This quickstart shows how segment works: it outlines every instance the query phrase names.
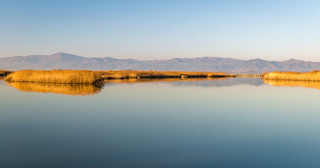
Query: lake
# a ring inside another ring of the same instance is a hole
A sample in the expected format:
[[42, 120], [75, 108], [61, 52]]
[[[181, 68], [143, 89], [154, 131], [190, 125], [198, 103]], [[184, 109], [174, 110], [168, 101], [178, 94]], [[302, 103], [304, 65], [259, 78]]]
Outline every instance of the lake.
[[17, 83], [6, 83], [0, 80], [0, 105], [1, 109], [0, 118], [0, 167], [7, 168], [100, 168], [104, 167], [119, 168], [178, 168], [200, 167], [205, 168], [219, 167], [226, 168], [263, 168], [278, 167], [284, 168], [319, 167], [320, 163], [320, 84], [315, 82], [278, 82], [266, 81], [256, 78], [237, 78], [233, 79], [199, 80], [180, 80], [108, 82], [102, 89], [91, 85], [60, 85]]

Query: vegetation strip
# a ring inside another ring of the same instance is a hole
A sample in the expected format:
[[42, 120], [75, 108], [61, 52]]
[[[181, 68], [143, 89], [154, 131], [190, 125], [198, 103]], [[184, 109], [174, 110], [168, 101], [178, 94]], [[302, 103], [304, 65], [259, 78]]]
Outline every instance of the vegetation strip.
[[20, 70], [22, 71], [17, 71], [10, 74], [5, 77], [4, 80], [10, 82], [28, 82], [45, 83], [49, 83], [68, 84], [99, 84], [103, 83], [103, 80], [98, 72], [94, 71], [84, 70], [34, 70]]
[[[110, 80], [133, 79], [153, 79], [174, 78], [178, 79], [197, 78], [215, 78], [238, 77], [243, 77], [243, 74], [229, 74], [222, 72], [195, 72], [173, 71], [138, 71], [130, 70], [108, 71], [101, 71], [79, 70], [24, 70], [13, 72], [12, 71], [0, 70], [0, 76], [7, 76], [3, 79], [9, 82], [25, 82], [48, 83], [73, 84], [103, 84], [103, 80]], [[294, 72], [274, 72], [266, 73], [262, 75], [245, 75], [245, 77], [261, 77], [267, 80], [282, 80], [305, 81], [320, 81], [320, 71], [313, 70], [315, 71], [302, 73]]]
[[212, 72], [188, 72], [168, 71], [164, 72], [154, 71], [100, 71], [78, 70], [20, 70], [22, 71], [17, 71], [10, 74], [5, 77], [4, 80], [10, 82], [29, 82], [44, 83], [77, 84], [99, 84], [103, 83], [103, 80], [118, 79], [146, 79], [151, 78], [149, 79], [164, 78], [182, 78], [180, 79], [189, 78], [208, 78], [229, 77], [233, 77], [235, 76], [226, 73], [218, 72], [220, 73]]
[[314, 70], [314, 71], [302, 73], [294, 72], [275, 72], [265, 73], [263, 76], [264, 79], [271, 80], [284, 80], [301, 81], [320, 81], [320, 71]]

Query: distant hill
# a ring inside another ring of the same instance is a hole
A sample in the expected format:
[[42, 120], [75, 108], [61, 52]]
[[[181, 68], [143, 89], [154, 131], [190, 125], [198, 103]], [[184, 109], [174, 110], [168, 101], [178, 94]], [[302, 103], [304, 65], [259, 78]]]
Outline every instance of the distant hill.
[[300, 72], [309, 71], [317, 69], [320, 70], [320, 62], [312, 62], [292, 59], [284, 61], [269, 61], [260, 59], [244, 60], [228, 58], [214, 57], [186, 58], [176, 58], [164, 60], [146, 60], [146, 61], [131, 59], [118, 59], [109, 57], [101, 58], [90, 58], [64, 53], [58, 53], [50, 55], [40, 55], [20, 56], [0, 58], [0, 69], [16, 70], [27, 69], [78, 69], [101, 70], [147, 70], [170, 71], [219, 71], [231, 73], [262, 73], [268, 71], [296, 71]]

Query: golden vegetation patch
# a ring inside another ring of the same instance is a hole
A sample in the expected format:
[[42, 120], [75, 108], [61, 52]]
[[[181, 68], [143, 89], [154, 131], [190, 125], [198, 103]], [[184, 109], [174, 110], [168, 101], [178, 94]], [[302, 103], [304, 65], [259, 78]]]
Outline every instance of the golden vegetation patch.
[[78, 70], [20, 70], [22, 71], [17, 71], [8, 75], [3, 79], [9, 82], [23, 82], [46, 83], [74, 84], [102, 84], [104, 80], [112, 80], [135, 79], [167, 79], [172, 78], [179, 79], [202, 78], [218, 78], [233, 77], [235, 76], [226, 73], [218, 72], [190, 72], [168, 71], [133, 71], [129, 70], [121, 71], [100, 71]]
[[102, 80], [99, 73], [95, 71], [83, 70], [30, 70], [20, 70], [22, 71], [17, 71], [10, 74], [4, 78], [5, 81], [14, 82], [27, 82], [48, 83], [52, 83], [71, 84], [93, 84], [101, 82]]
[[101, 88], [96, 86], [92, 84], [65, 84], [45, 83], [37, 83], [17, 82], [6, 82], [6, 84], [17, 89], [18, 90], [25, 92], [29, 92], [48, 93], [61, 94], [73, 96], [82, 96], [93, 95], [99, 93], [101, 90]]
[[263, 78], [269, 80], [283, 80], [300, 81], [320, 81], [320, 71], [314, 71], [310, 72], [303, 73], [293, 72], [273, 72], [267, 73], [263, 75]]

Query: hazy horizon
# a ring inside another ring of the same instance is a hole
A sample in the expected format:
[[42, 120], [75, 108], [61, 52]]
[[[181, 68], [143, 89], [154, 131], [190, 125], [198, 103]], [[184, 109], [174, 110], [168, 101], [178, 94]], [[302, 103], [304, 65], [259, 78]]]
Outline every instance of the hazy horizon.
[[19, 0], [15, 1], [5, 0], [0, 2], [0, 38], [0, 57], [36, 55], [48, 55], [59, 52], [68, 53], [88, 57], [132, 58], [142, 60], [178, 58], [213, 57], [221, 57], [241, 59], [253, 59], [258, 58], [266, 60], [275, 60], [280, 61], [294, 59], [312, 61], [320, 61], [320, 33], [319, 12], [320, 1], [313, 0], [303, 1], [296, 0], [292, 1], [285, 0], [279, 1], [237, 1], [233, 0], [225, 1], [211, 1], [207, 0], [193, 1], [189, 0], [163, 1], [148, 1], [144, 0], [130, 1], [100, 1], [96, 0], [90, 1], [76, 0], [62, 1]]

